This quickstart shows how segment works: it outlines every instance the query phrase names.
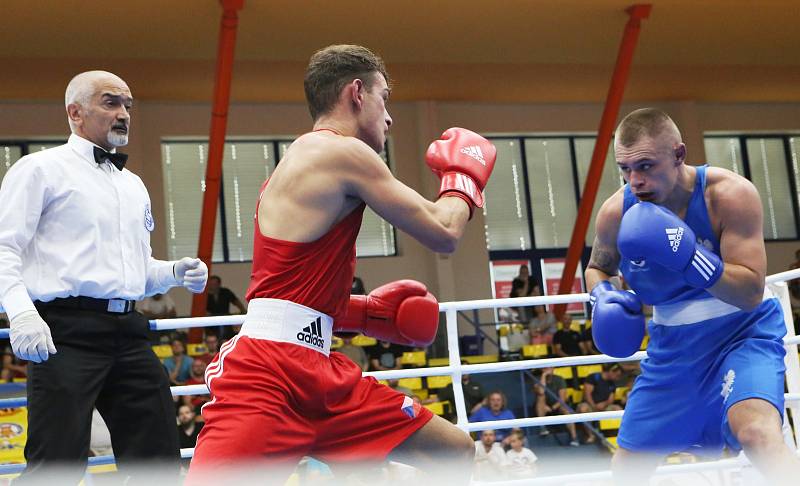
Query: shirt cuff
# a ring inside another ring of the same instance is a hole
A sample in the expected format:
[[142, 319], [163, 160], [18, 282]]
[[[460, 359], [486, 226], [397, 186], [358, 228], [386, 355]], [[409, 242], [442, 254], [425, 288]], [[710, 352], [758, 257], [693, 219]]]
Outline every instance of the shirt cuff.
[[155, 293], [164, 293], [173, 287], [181, 285], [177, 281], [174, 274], [174, 267], [175, 261], [160, 261], [156, 260], [155, 269], [155, 277], [154, 281], [156, 285]]
[[2, 303], [4, 310], [10, 321], [23, 312], [30, 311], [37, 311], [24, 285], [19, 284], [9, 289], [2, 298]]

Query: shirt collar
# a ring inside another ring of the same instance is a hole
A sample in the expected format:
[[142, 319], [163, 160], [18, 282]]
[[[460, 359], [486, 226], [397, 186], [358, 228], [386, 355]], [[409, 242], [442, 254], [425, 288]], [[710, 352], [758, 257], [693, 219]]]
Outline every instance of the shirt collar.
[[[94, 147], [101, 147], [86, 139], [73, 133], [69, 137], [67, 143], [74, 151], [84, 159], [94, 165], [98, 165], [95, 161], [93, 151]], [[116, 147], [109, 152], [116, 153]]]

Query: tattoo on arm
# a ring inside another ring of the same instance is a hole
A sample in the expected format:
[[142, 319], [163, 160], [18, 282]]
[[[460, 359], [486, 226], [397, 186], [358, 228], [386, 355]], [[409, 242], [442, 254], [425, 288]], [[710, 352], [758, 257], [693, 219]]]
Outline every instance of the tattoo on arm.
[[612, 276], [617, 274], [619, 259], [617, 255], [610, 251], [604, 249], [595, 241], [588, 266], [590, 268], [594, 268]]

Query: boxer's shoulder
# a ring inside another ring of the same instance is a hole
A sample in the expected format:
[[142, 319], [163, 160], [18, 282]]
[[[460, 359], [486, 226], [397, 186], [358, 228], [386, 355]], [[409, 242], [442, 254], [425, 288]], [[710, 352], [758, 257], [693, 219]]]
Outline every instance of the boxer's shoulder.
[[741, 209], [749, 207], [754, 204], [760, 207], [760, 200], [757, 190], [753, 184], [744, 177], [729, 170], [710, 166], [707, 170], [705, 196], [707, 206], [712, 213], [718, 216], [722, 216], [727, 213], [734, 215]]
[[624, 187], [622, 187], [607, 199], [603, 203], [598, 211], [596, 218], [596, 227], [597, 233], [606, 233], [615, 235], [619, 227], [623, 215], [624, 195]]

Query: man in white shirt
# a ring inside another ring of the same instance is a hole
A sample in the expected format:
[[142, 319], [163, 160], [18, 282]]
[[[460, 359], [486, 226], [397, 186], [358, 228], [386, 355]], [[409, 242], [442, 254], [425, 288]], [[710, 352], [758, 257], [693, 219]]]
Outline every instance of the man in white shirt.
[[150, 233], [155, 227], [148, 193], [140, 178], [123, 167], [127, 156], [116, 153], [116, 147], [127, 145], [132, 97], [126, 82], [109, 72], [91, 71], [73, 77], [66, 90], [65, 105], [72, 134], [65, 145], [24, 156], [7, 173], [0, 188], [0, 302], [11, 320], [11, 345], [16, 356], [31, 361], [28, 382], [28, 438], [25, 450], [27, 469], [15, 483], [76, 484], [82, 477], [89, 451], [92, 410], [95, 404], [108, 425], [117, 455], [117, 466], [122, 474], [131, 474], [131, 464], [148, 464], [141, 471], [177, 474], [179, 463], [174, 410], [167, 375], [148, 344], [148, 320], [134, 310], [134, 301], [179, 285], [201, 293], [207, 280], [207, 267], [199, 259], [185, 258], [175, 262], [157, 260], [151, 257]]
[[503, 479], [505, 475], [506, 455], [501, 444], [495, 441], [496, 435], [494, 430], [489, 429], [483, 431], [480, 440], [475, 441], [476, 454], [475, 455], [475, 465], [473, 473], [473, 479], [477, 481], [491, 481]]

